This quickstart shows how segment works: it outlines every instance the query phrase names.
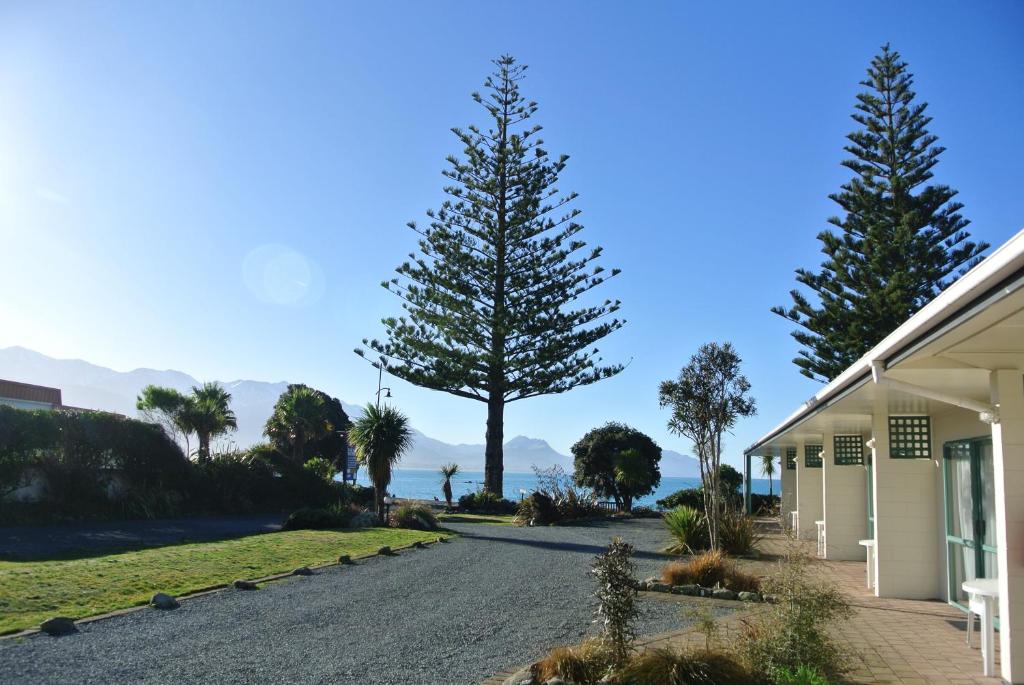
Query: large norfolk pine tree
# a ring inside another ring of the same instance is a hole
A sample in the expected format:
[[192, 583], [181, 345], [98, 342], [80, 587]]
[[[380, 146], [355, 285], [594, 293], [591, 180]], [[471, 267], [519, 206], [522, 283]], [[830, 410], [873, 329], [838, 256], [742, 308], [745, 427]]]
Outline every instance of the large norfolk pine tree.
[[792, 307], [776, 307], [772, 310], [801, 326], [792, 335], [803, 347], [794, 363], [810, 378], [827, 381], [836, 377], [980, 259], [981, 252], [989, 246], [969, 241], [968, 221], [959, 214], [962, 204], [953, 200], [957, 192], [946, 185], [926, 185], [943, 149], [926, 129], [932, 118], [925, 115], [927, 103], [914, 103], [913, 78], [899, 54], [886, 45], [870, 65], [852, 117], [861, 127], [848, 135], [845, 149], [852, 157], [841, 162], [855, 174], [832, 198], [845, 214], [828, 220], [839, 231], [825, 230], [818, 235], [825, 258], [819, 271], [797, 270], [797, 281], [813, 293], [810, 299], [798, 290], [791, 291]]
[[568, 207], [577, 194], [561, 194], [555, 186], [568, 158], [550, 159], [538, 135], [542, 127], [528, 124], [538, 106], [524, 99], [518, 89], [526, 68], [507, 55], [494, 62], [497, 70], [485, 81], [485, 92], [471, 96], [489, 115], [487, 129], [471, 126], [466, 130], [452, 129], [464, 148], [462, 157], [448, 157], [449, 167], [443, 173], [452, 182], [443, 189], [449, 197], [437, 211], [428, 211], [429, 228], [408, 225], [420, 235], [419, 252], [396, 269], [399, 276], [382, 284], [402, 299], [405, 316], [384, 319], [387, 341], [363, 340], [364, 344], [387, 359], [385, 370], [414, 384], [487, 403], [485, 490], [501, 496], [503, 481], [503, 416], [506, 403], [542, 395], [559, 393], [612, 376], [622, 370], [621, 365], [603, 365], [594, 344], [624, 324], [613, 316], [620, 302], [607, 300], [597, 306], [582, 306], [577, 299], [606, 280], [603, 269], [595, 264], [602, 251], [600, 246], [589, 250], [579, 236], [578, 209]]

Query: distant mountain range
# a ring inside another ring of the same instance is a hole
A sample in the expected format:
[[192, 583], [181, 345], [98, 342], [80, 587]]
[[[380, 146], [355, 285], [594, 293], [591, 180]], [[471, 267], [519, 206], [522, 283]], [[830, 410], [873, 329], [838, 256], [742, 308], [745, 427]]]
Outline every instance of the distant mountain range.
[[[127, 372], [120, 372], [79, 360], [56, 359], [22, 347], [0, 348], [0, 379], [4, 379], [60, 388], [65, 405], [115, 412], [134, 417], [136, 398], [143, 387], [153, 384], [185, 391], [201, 382], [181, 371], [140, 368]], [[246, 379], [221, 383], [232, 395], [232, 406], [238, 420], [238, 430], [228, 436], [227, 443], [245, 447], [263, 441], [263, 427], [277, 398], [287, 388], [288, 382], [270, 383]], [[483, 471], [483, 444], [448, 444], [414, 429], [415, 435], [413, 447], [402, 460], [402, 467], [436, 469], [441, 463], [454, 462], [465, 470]], [[544, 440], [518, 435], [504, 444], [504, 468], [510, 472], [530, 472], [533, 466], [548, 467], [556, 464], [572, 472], [572, 458], [557, 452]], [[700, 476], [697, 461], [692, 457], [667, 450], [663, 452], [662, 475], [689, 477]], [[351, 416], [358, 416], [362, 411], [359, 407], [342, 401], [345, 411]]]

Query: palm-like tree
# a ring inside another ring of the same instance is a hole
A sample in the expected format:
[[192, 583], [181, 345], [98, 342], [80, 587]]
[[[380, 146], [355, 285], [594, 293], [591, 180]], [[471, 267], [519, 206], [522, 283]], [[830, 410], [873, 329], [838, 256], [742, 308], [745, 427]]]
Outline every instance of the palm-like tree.
[[300, 385], [292, 385], [279, 397], [272, 414], [265, 426], [265, 435], [279, 445], [289, 447], [293, 460], [298, 464], [303, 464], [305, 460], [304, 451], [307, 443], [325, 438], [334, 428], [327, 419], [326, 406], [323, 395], [306, 386]]
[[237, 429], [237, 419], [230, 407], [231, 395], [217, 383], [208, 382], [201, 386], [193, 386], [191, 396], [186, 396], [186, 402], [182, 412], [184, 421], [198, 437], [198, 460], [207, 462], [210, 458], [210, 447], [211, 439]]
[[459, 466], [454, 463], [441, 465], [440, 470], [443, 480], [443, 492], [448, 507], [451, 508], [453, 496], [450, 479], [459, 471]]
[[763, 454], [761, 457], [761, 470], [762, 474], [767, 476], [769, 480], [769, 497], [773, 497], [773, 483], [772, 479], [776, 471], [774, 457], [770, 454]]
[[359, 461], [365, 465], [374, 488], [375, 503], [378, 518], [383, 524], [385, 515], [384, 498], [391, 480], [392, 470], [403, 454], [411, 447], [413, 435], [406, 416], [390, 406], [378, 407], [368, 403], [362, 416], [355, 421], [349, 431], [349, 439], [355, 448]]

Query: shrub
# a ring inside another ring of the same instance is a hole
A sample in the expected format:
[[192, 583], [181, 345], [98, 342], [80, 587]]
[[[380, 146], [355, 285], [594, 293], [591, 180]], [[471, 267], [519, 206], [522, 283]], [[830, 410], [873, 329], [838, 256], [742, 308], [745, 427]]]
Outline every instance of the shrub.
[[438, 526], [437, 518], [427, 506], [412, 504], [402, 504], [390, 513], [388, 522], [389, 526], [397, 528], [405, 528], [419, 530], [436, 530]]
[[741, 636], [741, 647], [749, 663], [768, 679], [780, 669], [786, 669], [795, 674], [803, 666], [812, 669], [825, 678], [835, 681], [846, 669], [846, 659], [840, 647], [828, 632], [829, 623], [849, 617], [851, 609], [837, 588], [833, 585], [810, 579], [807, 557], [795, 551], [789, 553], [779, 572], [763, 582], [764, 591], [776, 597], [776, 601], [755, 614], [744, 626]]
[[595, 683], [605, 676], [612, 665], [611, 655], [605, 643], [598, 639], [588, 639], [577, 647], [560, 647], [553, 650], [534, 666], [534, 679], [542, 683], [554, 678], [560, 678], [568, 682], [581, 684]]
[[597, 619], [602, 625], [601, 638], [607, 646], [613, 666], [622, 666], [627, 661], [635, 634], [634, 624], [638, 616], [635, 566], [631, 559], [634, 547], [616, 536], [605, 552], [596, 558], [592, 570], [598, 584], [595, 596], [598, 600]]
[[781, 500], [780, 496], [776, 494], [768, 495], [755, 493], [751, 493], [751, 509], [759, 515], [766, 516], [778, 515], [781, 504]]
[[662, 569], [662, 581], [672, 585], [683, 585], [694, 584], [706, 587], [720, 586], [737, 592], [746, 591], [755, 592], [759, 591], [761, 583], [760, 579], [738, 569], [733, 561], [719, 550], [705, 552], [686, 561], [671, 562]]
[[351, 483], [334, 483], [338, 488], [338, 492], [341, 502], [363, 509], [371, 508], [374, 504], [374, 491], [372, 487], [359, 485]]
[[662, 518], [663, 513], [649, 506], [635, 506], [631, 509], [630, 513], [633, 518], [651, 519]]
[[337, 506], [329, 508], [303, 508], [292, 513], [286, 520], [282, 527], [285, 530], [311, 529], [318, 530], [346, 528], [353, 516], [353, 512], [344, 507]]
[[574, 456], [574, 480], [577, 485], [588, 488], [600, 496], [614, 499], [616, 504], [627, 511], [631, 509], [633, 499], [650, 494], [660, 484], [661, 476], [659, 465], [663, 451], [650, 437], [631, 427], [620, 423], [611, 422], [587, 432], [571, 449]]
[[725, 552], [734, 555], [748, 555], [754, 552], [756, 545], [762, 538], [753, 519], [747, 516], [737, 509], [726, 509], [719, 521], [719, 544]]
[[693, 508], [703, 512], [704, 505], [702, 492], [700, 488], [688, 488], [677, 491], [666, 497], [657, 501], [656, 504], [663, 509], [673, 509], [682, 506]]
[[375, 527], [378, 523], [378, 519], [376, 515], [368, 511], [363, 511], [353, 516], [348, 523], [348, 528], [356, 529], [360, 528]]
[[745, 665], [730, 654], [713, 650], [700, 650], [679, 652], [664, 648], [654, 648], [634, 657], [626, 667], [616, 674], [612, 682], [625, 685], [753, 685], [757, 682]]
[[517, 510], [517, 503], [504, 499], [493, 493], [480, 490], [474, 493], [469, 493], [459, 498], [459, 510], [463, 512], [498, 515], [514, 514]]
[[673, 554], [690, 554], [695, 553], [708, 547], [708, 536], [707, 523], [703, 514], [698, 510], [689, 506], [681, 505], [664, 514], [664, 521], [675, 542], [664, 551]]
[[794, 671], [787, 668], [780, 668], [775, 670], [772, 674], [772, 682], [776, 685], [830, 685], [830, 681], [812, 668], [804, 665]]
[[328, 481], [332, 481], [337, 472], [335, 465], [330, 461], [322, 457], [315, 457], [306, 461], [304, 465], [305, 469], [321, 479]]

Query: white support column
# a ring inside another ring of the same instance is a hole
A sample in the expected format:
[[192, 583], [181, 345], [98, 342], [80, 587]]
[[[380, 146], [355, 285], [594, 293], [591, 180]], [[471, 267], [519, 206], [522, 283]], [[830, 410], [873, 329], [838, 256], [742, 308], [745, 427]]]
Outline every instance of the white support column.
[[1024, 683], [1024, 378], [1020, 370], [999, 370], [992, 372], [990, 379], [993, 404], [998, 407], [1000, 422], [992, 425], [998, 558], [1001, 677], [1005, 683]]
[[880, 597], [915, 599], [937, 599], [942, 575], [942, 556], [938, 543], [940, 519], [936, 514], [938, 503], [936, 497], [938, 470], [930, 459], [890, 459], [888, 419], [888, 390], [883, 386], [875, 386], [875, 403], [872, 422], [875, 451], [873, 459], [875, 540], [875, 593]]
[[782, 525], [784, 529], [789, 530], [791, 526], [790, 517], [790, 513], [795, 510], [797, 498], [796, 497], [796, 470], [789, 470], [786, 465], [786, 451], [787, 447], [781, 447], [780, 458], [780, 513]]
[[825, 558], [833, 560], [865, 560], [865, 549], [858, 542], [866, 536], [866, 473], [863, 465], [835, 465], [834, 432], [828, 429], [823, 436], [823, 505], [826, 534]]

